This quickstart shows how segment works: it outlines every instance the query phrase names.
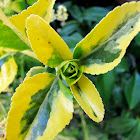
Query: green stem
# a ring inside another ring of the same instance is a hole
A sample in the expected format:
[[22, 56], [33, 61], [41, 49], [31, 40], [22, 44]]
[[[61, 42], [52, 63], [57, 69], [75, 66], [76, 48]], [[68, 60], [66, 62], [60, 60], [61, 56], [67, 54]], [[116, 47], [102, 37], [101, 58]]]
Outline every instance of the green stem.
[[136, 117], [137, 120], [140, 124], [140, 118], [138, 117]]
[[80, 114], [82, 126], [84, 133], [84, 140], [89, 140], [88, 131], [88, 130], [84, 116], [83, 110], [82, 112], [81, 110]]
[[2, 103], [0, 101], [0, 106], [4, 114], [6, 114], [6, 111]]
[[20, 68], [20, 72], [22, 80], [23, 80], [25, 75], [23, 74], [25, 74], [24, 71], [24, 58], [25, 57], [21, 56]]

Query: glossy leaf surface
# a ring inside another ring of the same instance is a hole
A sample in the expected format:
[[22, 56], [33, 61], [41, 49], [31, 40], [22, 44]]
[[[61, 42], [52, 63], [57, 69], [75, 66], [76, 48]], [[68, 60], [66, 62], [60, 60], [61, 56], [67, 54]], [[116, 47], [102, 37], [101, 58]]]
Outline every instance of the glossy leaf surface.
[[140, 87], [140, 75], [136, 72], [132, 78], [130, 78], [125, 87], [125, 96], [127, 100], [127, 104], [128, 103], [130, 109], [134, 109], [132, 108], [136, 107], [137, 104], [140, 103], [140, 93], [139, 95]]
[[38, 74], [32, 77], [25, 80], [17, 89], [12, 99], [12, 106], [9, 113], [7, 128], [7, 134], [6, 139], [11, 140], [16, 139], [21, 140], [25, 139], [42, 140], [46, 139], [49, 140], [53, 139], [70, 121], [72, 118], [73, 108], [72, 95], [69, 89], [57, 78], [53, 75], [48, 73], [44, 73], [42, 74]]
[[46, 68], [45, 67], [37, 66], [32, 68], [31, 68], [26, 75], [25, 79], [27, 79], [34, 76], [35, 75], [40, 73], [44, 73], [46, 70]]
[[41, 17], [45, 18], [45, 19], [49, 24], [50, 20], [51, 14], [53, 6], [55, 2], [55, 0], [38, 0], [38, 2], [37, 2], [31, 6], [26, 10], [24, 10], [21, 14], [15, 15], [9, 18], [9, 19], [15, 27], [19, 30], [24, 34], [26, 35], [26, 31], [25, 27], [26, 23], [25, 24], [27, 17], [28, 17], [32, 14], [35, 14], [40, 16]]
[[70, 51], [70, 50], [66, 44], [56, 32], [52, 29], [50, 25], [46, 23], [43, 19], [38, 16], [34, 15], [31, 15], [27, 20], [27, 32], [31, 46], [38, 58], [43, 64], [48, 66], [51, 67], [55, 67], [59, 65], [65, 60], [72, 59], [72, 54]]
[[120, 62], [126, 51], [126, 49], [132, 40], [140, 30], [140, 2], [130, 2], [132, 3], [127, 3], [123, 5], [116, 8], [105, 17], [82, 41], [78, 44], [77, 45], [74, 52], [74, 59], [80, 59], [81, 61], [81, 65], [85, 65], [85, 70], [83, 70], [87, 73], [94, 74], [98, 74], [105, 73], [111, 70], [120, 63]]
[[13, 57], [9, 55], [5, 55], [1, 57], [0, 60], [0, 93], [10, 85], [13, 81], [17, 73], [17, 65]]
[[104, 103], [106, 103], [110, 100], [113, 89], [115, 85], [115, 71], [113, 70], [109, 72], [108, 73], [97, 76], [96, 87], [98, 90], [100, 94], [102, 99], [103, 99]]
[[91, 119], [97, 122], [99, 122], [103, 120], [104, 114], [104, 107], [102, 101], [98, 92], [95, 87], [92, 83], [87, 77], [83, 75], [79, 81], [75, 84], [71, 86], [71, 89], [73, 94], [77, 101], [83, 109]]

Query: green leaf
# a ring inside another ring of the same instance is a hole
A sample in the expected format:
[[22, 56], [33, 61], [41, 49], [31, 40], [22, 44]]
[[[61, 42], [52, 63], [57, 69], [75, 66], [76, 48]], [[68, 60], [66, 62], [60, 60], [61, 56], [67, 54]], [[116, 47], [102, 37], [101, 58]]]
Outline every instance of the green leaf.
[[113, 89], [115, 85], [115, 71], [113, 70], [105, 74], [97, 76], [96, 86], [103, 100], [103, 101], [105, 104], [108, 103], [109, 100], [111, 96]]
[[13, 49], [16, 50], [20, 51], [30, 49], [30, 47], [16, 34], [11, 28], [4, 24], [2, 20], [0, 18], [0, 47]]
[[116, 71], [120, 73], [120, 72], [124, 72], [129, 70], [127, 60], [124, 58], [123, 58], [120, 63], [115, 69]]
[[140, 47], [140, 33], [134, 38], [136, 42]]
[[139, 95], [140, 87], [140, 76], [138, 72], [135, 72], [134, 76], [130, 78], [125, 87], [125, 96], [127, 100], [127, 102], [129, 106], [130, 109], [133, 109], [140, 101], [140, 93]]
[[93, 21], [98, 22], [110, 11], [108, 9], [101, 7], [90, 7], [92, 8], [87, 8], [89, 9], [85, 10], [81, 16], [84, 20]]
[[137, 125], [129, 135], [127, 139], [128, 140], [139, 140], [140, 138], [140, 123], [139, 121]]
[[18, 0], [13, 2], [12, 3], [10, 6], [11, 9], [16, 12], [19, 13], [25, 9], [26, 8], [25, 5], [25, 1]]
[[76, 31], [77, 31], [78, 26], [79, 28], [79, 24], [77, 22], [73, 21], [69, 22], [67, 22], [67, 24], [63, 27], [59, 33], [61, 36], [67, 36], [75, 32]]
[[114, 105], [118, 107], [124, 107], [125, 106], [124, 101], [125, 100], [123, 95], [122, 92], [123, 92], [121, 87], [120, 86], [116, 86], [113, 91], [112, 94], [112, 98], [111, 98], [113, 102], [113, 106]]
[[83, 19], [82, 20], [81, 16], [84, 10], [83, 7], [77, 6], [78, 5], [74, 5], [69, 8], [68, 9], [69, 13], [70, 11], [71, 16], [77, 20], [82, 21]]
[[76, 33], [73, 34], [69, 36], [62, 36], [62, 37], [69, 47], [70, 48], [74, 48], [78, 42], [82, 40], [84, 38], [80, 35], [82, 34]]
[[27, 0], [28, 4], [31, 5], [32, 5], [36, 2], [38, 1], [36, 0]]
[[107, 121], [106, 122], [105, 131], [110, 134], [122, 134], [128, 132], [134, 128], [136, 126], [137, 122], [135, 119], [126, 118], [125, 116], [120, 116], [122, 117], [118, 117], [116, 118], [110, 119]]

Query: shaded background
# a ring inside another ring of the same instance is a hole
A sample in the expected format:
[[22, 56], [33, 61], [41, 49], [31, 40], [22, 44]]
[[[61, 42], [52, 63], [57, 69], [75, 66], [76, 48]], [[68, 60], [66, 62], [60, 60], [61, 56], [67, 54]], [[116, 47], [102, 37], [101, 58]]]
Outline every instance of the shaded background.
[[[105, 107], [106, 112], [104, 120], [100, 123], [96, 123], [89, 119], [89, 118], [82, 110], [74, 100], [75, 108], [74, 117], [70, 124], [56, 137], [56, 140], [140, 140], [140, 74], [139, 76], [140, 68], [140, 32], [134, 39], [129, 46], [125, 55], [120, 64], [113, 70], [103, 75], [95, 76], [87, 75], [92, 81], [96, 86], [103, 100]], [[56, 20], [54, 22], [50, 23], [66, 42], [72, 51], [77, 43], [88, 33], [93, 29], [96, 24], [111, 10], [115, 7], [127, 1], [125, 0], [67, 0], [57, 0], [55, 6], [56, 11], [59, 5], [65, 5], [67, 8], [69, 16], [67, 20], [64, 22]], [[31, 67], [41, 65], [42, 67], [42, 64], [36, 60], [19, 53], [15, 57], [19, 69], [16, 78], [7, 90], [0, 95], [0, 121], [7, 117], [7, 113], [9, 109], [11, 101], [10, 102], [11, 97], [14, 92], [16, 87], [22, 82], [26, 74]], [[26, 8], [36, 0], [20, 0], [20, 7], [11, 6], [11, 4], [16, 1], [11, 1], [9, 5], [5, 7], [1, 7], [8, 17]], [[5, 126], [5, 122], [2, 122], [0, 126], [0, 132]]]

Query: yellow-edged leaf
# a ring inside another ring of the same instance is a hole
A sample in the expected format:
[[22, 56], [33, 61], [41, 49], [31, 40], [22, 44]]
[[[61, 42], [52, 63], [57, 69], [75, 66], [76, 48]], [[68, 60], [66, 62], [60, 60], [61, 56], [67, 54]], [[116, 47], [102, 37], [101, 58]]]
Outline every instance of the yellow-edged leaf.
[[71, 89], [74, 96], [79, 104], [89, 117], [93, 120], [97, 122], [99, 122], [103, 120], [104, 114], [104, 107], [102, 101], [98, 92], [95, 87], [92, 83], [86, 76], [82, 75], [81, 79], [75, 84], [71, 86]]
[[22, 53], [33, 58], [38, 60], [35, 53], [33, 51], [29, 50], [25, 50], [20, 53]]
[[46, 68], [41, 66], [37, 66], [32, 68], [31, 68], [26, 75], [25, 80], [30, 79], [28, 78], [32, 77], [37, 74], [46, 72]]
[[126, 49], [130, 43], [131, 41], [140, 30], [140, 2], [133, 2], [129, 3], [126, 3], [123, 5], [116, 8], [105, 17], [80, 43], [78, 43], [74, 51], [74, 58], [77, 59], [81, 59], [80, 64], [85, 66], [85, 70], [83, 70], [87, 73], [94, 74], [98, 74], [105, 73], [110, 70], [111, 70], [120, 63], [121, 59], [124, 55], [126, 51]]
[[31, 46], [38, 58], [43, 64], [48, 66], [51, 67], [55, 67], [59, 65], [65, 60], [73, 59], [72, 58], [72, 54], [70, 50], [66, 44], [56, 32], [51, 28], [49, 24], [44, 21], [43, 19], [36, 15], [32, 15], [28, 18], [27, 19], [27, 23], [26, 28], [27, 26], [27, 32]]
[[4, 57], [6, 56], [2, 57], [4, 58], [0, 58], [0, 93], [8, 87], [13, 81], [17, 73], [17, 65], [13, 57], [11, 56]]
[[12, 105], [9, 114], [7, 126], [6, 131], [6, 139], [9, 140], [14, 140], [12, 139], [19, 140], [42, 140], [46, 139], [47, 140], [51, 140], [69, 123], [72, 118], [73, 108], [72, 95], [69, 89], [55, 76], [51, 74], [47, 73], [41, 73], [43, 74], [38, 74], [25, 80], [16, 90], [16, 92], [13, 97], [12, 100]]
[[14, 15], [11, 17], [9, 19], [15, 27], [19, 30], [25, 35], [26, 35], [25, 24], [26, 24], [25, 22], [27, 18], [28, 17], [32, 14], [35, 14], [40, 16], [41, 17], [45, 18], [45, 19], [49, 24], [50, 20], [53, 6], [55, 2], [55, 0], [37, 0], [39, 1], [35, 3], [26, 10], [24, 10], [21, 14], [15, 15]]
[[[30, 49], [28, 41], [26, 35], [25, 35], [18, 30], [11, 22], [6, 16], [0, 8], [0, 33], [1, 31], [0, 38], [0, 47], [3, 47], [12, 48], [9, 44], [13, 45], [15, 40], [17, 41], [17, 43], [20, 48], [21, 46], [24, 47], [26, 48], [24, 49]], [[12, 43], [11, 37], [14, 41]], [[17, 47], [17, 46], [15, 46], [15, 51]], [[22, 45], [20, 46], [19, 45], [19, 44]], [[13, 46], [13, 48], [13, 50], [14, 48]], [[23, 48], [22, 50], [24, 50]]]

